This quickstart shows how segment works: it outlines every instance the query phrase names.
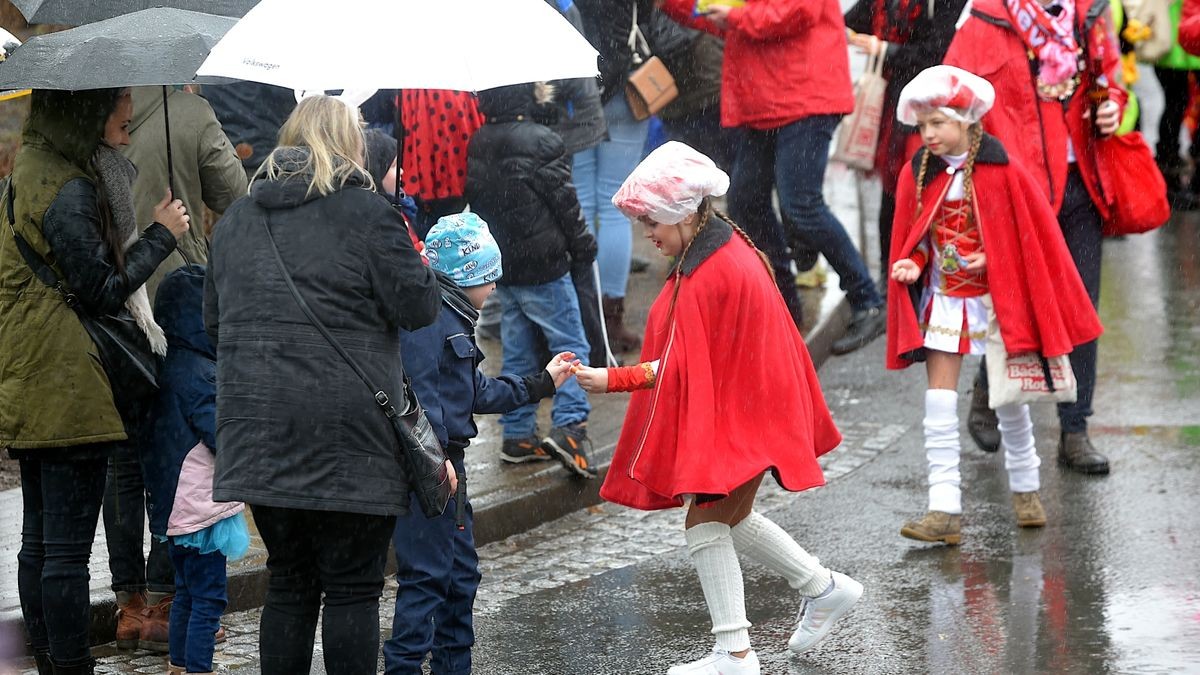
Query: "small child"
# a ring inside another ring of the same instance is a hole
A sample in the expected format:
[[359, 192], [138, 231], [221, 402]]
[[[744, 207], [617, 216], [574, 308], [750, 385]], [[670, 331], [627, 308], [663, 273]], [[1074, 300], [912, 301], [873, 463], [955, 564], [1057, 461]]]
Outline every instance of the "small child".
[[176, 590], [169, 621], [169, 673], [212, 673], [216, 634], [226, 605], [226, 561], [243, 556], [250, 542], [241, 502], [217, 503], [211, 499], [216, 446], [216, 351], [205, 331], [203, 318], [204, 268], [196, 264], [179, 268], [166, 276], [158, 289], [154, 312], [168, 340], [168, 350], [158, 377], [159, 390], [152, 414], [152, 442], [141, 460], [149, 496], [151, 533], [168, 542], [169, 554], [174, 565]]
[[[1036, 352], [1046, 357], [1059, 356], [1097, 337], [1102, 330], [1044, 192], [1024, 167], [1015, 162], [997, 139], [982, 132], [980, 120], [994, 102], [994, 88], [986, 80], [956, 67], [940, 65], [924, 70], [902, 90], [896, 117], [903, 123], [917, 126], [924, 145], [900, 177], [891, 246], [887, 367], [900, 370], [922, 359], [926, 364], [929, 386], [925, 396], [924, 434], [929, 474], [928, 513], [918, 521], [905, 523], [900, 532], [905, 538], [956, 545], [961, 541], [960, 451], [957, 383], [964, 354], [982, 354], [992, 326], [998, 331], [1009, 354]], [[1018, 527], [1042, 527], [1047, 521], [1039, 496], [1039, 465], [1028, 404], [1009, 404], [996, 409]]]
[[477, 368], [483, 357], [475, 342], [474, 333], [478, 312], [501, 276], [501, 253], [485, 222], [472, 212], [441, 217], [426, 237], [428, 259], [441, 284], [443, 305], [435, 324], [401, 335], [404, 366], [432, 426], [457, 471], [459, 492], [441, 517], [426, 519], [414, 502], [410, 514], [398, 518], [394, 538], [399, 583], [392, 637], [383, 645], [387, 675], [419, 674], [426, 655], [432, 652], [433, 673], [463, 673], [471, 671], [472, 615], [474, 598], [481, 578], [473, 538], [472, 512], [466, 494], [465, 450], [477, 433], [472, 414], [501, 413], [534, 403], [552, 395], [569, 377], [574, 353], [557, 354], [544, 370], [530, 376], [487, 378]]
[[[551, 353], [571, 352], [586, 360], [589, 350], [571, 273], [588, 274], [596, 253], [596, 241], [587, 228], [571, 178], [571, 164], [561, 137], [534, 119], [540, 100], [546, 100], [547, 85], [530, 83], [480, 91], [478, 108], [488, 118], [469, 143], [466, 195], [473, 211], [489, 224], [505, 260], [505, 274], [497, 292], [502, 310], [503, 371], [523, 376], [538, 373], [539, 333], [543, 335]], [[536, 406], [523, 406], [501, 417], [504, 435], [501, 459], [514, 463], [558, 458], [567, 470], [583, 477], [595, 477], [596, 471], [587, 452], [586, 423], [591, 410], [588, 398], [577, 382], [570, 381], [555, 394], [552, 413], [553, 429], [540, 441], [537, 436]]]

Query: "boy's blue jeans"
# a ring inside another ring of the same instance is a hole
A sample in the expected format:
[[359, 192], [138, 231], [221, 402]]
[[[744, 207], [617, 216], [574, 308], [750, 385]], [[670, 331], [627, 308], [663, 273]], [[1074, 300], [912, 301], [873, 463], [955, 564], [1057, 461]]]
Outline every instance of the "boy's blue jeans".
[[[545, 284], [526, 286], [498, 286], [496, 294], [500, 300], [502, 311], [503, 372], [519, 376], [536, 374], [545, 364], [539, 362], [538, 332], [544, 334], [550, 353], [571, 352], [586, 365], [590, 348], [584, 334], [576, 290], [568, 274]], [[587, 421], [590, 411], [590, 404], [586, 394], [572, 377], [558, 390], [553, 399], [552, 422], [556, 428]], [[531, 403], [500, 417], [505, 438], [527, 438], [537, 434], [536, 406]]]
[[[441, 516], [431, 519], [424, 517], [414, 497], [408, 516], [398, 517], [393, 538], [397, 562], [398, 587], [392, 635], [383, 645], [386, 675], [421, 675], [424, 657], [432, 652], [431, 671], [434, 675], [458, 675], [472, 672], [471, 649], [474, 643], [472, 610], [481, 577], [473, 536], [473, 514], [469, 501], [466, 506], [465, 529], [459, 532], [456, 525], [457, 498], [452, 499]], [[460, 479], [465, 476], [463, 461], [455, 459], [454, 463]]]
[[220, 551], [202, 555], [198, 549], [168, 543], [169, 554], [175, 568], [175, 596], [171, 609], [169, 624], [169, 652], [171, 664], [184, 667], [188, 673], [207, 673], [213, 671], [213, 657], [215, 646], [215, 635], [220, 627], [220, 618], [227, 604], [226, 581], [226, 558]]

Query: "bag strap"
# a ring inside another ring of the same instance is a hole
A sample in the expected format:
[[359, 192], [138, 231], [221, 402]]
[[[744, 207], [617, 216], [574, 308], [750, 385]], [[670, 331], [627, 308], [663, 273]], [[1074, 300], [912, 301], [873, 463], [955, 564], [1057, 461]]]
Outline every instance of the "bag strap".
[[631, 52], [634, 65], [641, 65], [646, 57], [650, 56], [651, 52], [647, 41], [639, 26], [638, 19], [638, 0], [634, 0], [633, 5], [631, 28], [627, 43]]
[[5, 181], [6, 191], [6, 213], [9, 227], [19, 252], [38, 279], [45, 285], [59, 294], [70, 309], [77, 309], [78, 301], [77, 296], [68, 290], [63, 281], [33, 248], [26, 239], [15, 231], [15, 213], [14, 209], [15, 191], [12, 185], [11, 177]]
[[373, 393], [375, 401], [389, 419], [399, 416], [387, 393], [373, 384], [369, 377], [317, 317], [297, 288], [283, 261], [270, 229], [269, 216], [261, 221], [278, 268], [295, 301], [311, 323], [324, 337], [363, 382]]

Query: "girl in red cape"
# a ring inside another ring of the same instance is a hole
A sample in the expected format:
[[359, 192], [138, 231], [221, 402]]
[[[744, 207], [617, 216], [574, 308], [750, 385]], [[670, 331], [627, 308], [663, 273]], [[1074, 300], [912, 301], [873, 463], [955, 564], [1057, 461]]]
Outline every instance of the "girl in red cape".
[[669, 675], [760, 673], [758, 661], [750, 645], [738, 551], [784, 576], [801, 597], [799, 624], [788, 645], [798, 654], [818, 643], [861, 596], [863, 586], [849, 577], [826, 569], [777, 525], [752, 509], [757, 488], [768, 470], [786, 490], [799, 491], [825, 484], [817, 457], [835, 448], [842, 440], [827, 409], [811, 359], [776, 286], [769, 264], [741, 229], [711, 207], [711, 197], [725, 194], [730, 180], [710, 159], [682, 143], [669, 142], [650, 154], [628, 178], [612, 200], [623, 213], [638, 222], [663, 255], [677, 259], [675, 269], [650, 310], [640, 364], [622, 368], [576, 368], [579, 383], [589, 392], [634, 391], [613, 461], [600, 493], [606, 500], [642, 510], [687, 507], [686, 538], [712, 619], [716, 648], [704, 659], [670, 668]]
[[[891, 249], [887, 367], [899, 370], [924, 359], [930, 384], [925, 397], [924, 433], [929, 475], [928, 511], [922, 519], [905, 523], [900, 533], [907, 538], [955, 545], [961, 542], [960, 452], [957, 383], [964, 354], [982, 354], [990, 330], [998, 330], [1008, 355], [1035, 352], [1049, 358], [1070, 353], [1075, 346], [1097, 339], [1102, 329], [1046, 196], [1023, 166], [1011, 160], [998, 140], [982, 131], [980, 120], [995, 100], [991, 83], [957, 67], [939, 65], [921, 72], [901, 93], [897, 117], [904, 123], [918, 126], [924, 145], [899, 180]], [[1027, 403], [997, 406], [996, 410], [1017, 523], [1020, 527], [1042, 527], [1047, 520], [1039, 498], [1040, 466]]]

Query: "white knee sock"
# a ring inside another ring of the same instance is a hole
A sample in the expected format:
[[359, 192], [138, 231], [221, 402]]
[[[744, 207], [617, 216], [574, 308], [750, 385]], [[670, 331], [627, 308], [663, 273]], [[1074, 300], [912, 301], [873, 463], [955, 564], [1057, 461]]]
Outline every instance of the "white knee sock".
[[1030, 492], [1039, 490], [1040, 486], [1039, 468], [1041, 462], [1036, 450], [1032, 424], [1028, 404], [1009, 404], [996, 409], [1002, 443], [1005, 453], [1005, 466], [1008, 473], [1011, 492]]
[[713, 624], [712, 632], [716, 637], [716, 647], [734, 653], [750, 648], [748, 629], [751, 625], [746, 617], [743, 581], [739, 562], [736, 554], [728, 525], [717, 522], [707, 522], [688, 528], [685, 532], [689, 553], [695, 564]]
[[929, 510], [957, 514], [962, 513], [959, 464], [960, 452], [960, 439], [957, 406], [958, 395], [956, 391], [943, 389], [930, 389], [926, 391], [925, 402], [924, 434], [928, 468], [929, 498]]
[[830, 571], [820, 565], [818, 559], [807, 552], [784, 530], [768, 518], [754, 511], [731, 529], [732, 540], [737, 551], [764, 565], [787, 580], [790, 586], [805, 596], [814, 597], [826, 591], [832, 581]]

